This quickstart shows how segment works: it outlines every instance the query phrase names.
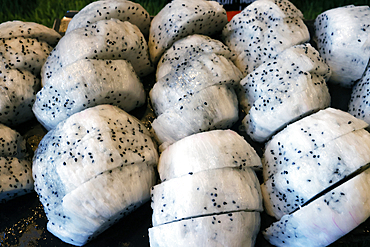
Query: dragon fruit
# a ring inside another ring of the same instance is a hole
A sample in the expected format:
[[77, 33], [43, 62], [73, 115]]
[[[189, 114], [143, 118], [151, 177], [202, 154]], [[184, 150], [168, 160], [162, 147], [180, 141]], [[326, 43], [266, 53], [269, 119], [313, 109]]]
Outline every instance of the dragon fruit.
[[26, 146], [26, 142], [25, 140], [19, 132], [6, 126], [2, 124], [0, 124], [0, 157], [14, 157], [20, 159], [24, 159], [27, 155]]
[[26, 159], [19, 159], [15, 157], [0, 157], [0, 204], [14, 198], [33, 192], [34, 190], [31, 167], [32, 163]]
[[[367, 128], [368, 124], [365, 122], [352, 116], [348, 113], [334, 108], [327, 108], [314, 114], [308, 116], [294, 123], [289, 125], [281, 131], [265, 145], [265, 153], [263, 156], [263, 177], [265, 181], [275, 174], [283, 172], [285, 168], [291, 166], [290, 160], [297, 159], [321, 147], [325, 147], [326, 143], [346, 135], [347, 134], [362, 129]], [[292, 137], [294, 137], [294, 142], [292, 142]]]
[[42, 81], [43, 86], [58, 71], [78, 60], [87, 58], [94, 59], [125, 59], [129, 61], [139, 76], [144, 76], [154, 71], [154, 69], [149, 59], [148, 47], [143, 35], [138, 28], [138, 27], [126, 21], [124, 22], [114, 19], [102, 20], [83, 28], [76, 29], [70, 32], [61, 39], [48, 57], [41, 71]]
[[112, 104], [117, 106], [126, 111], [130, 111], [144, 104], [146, 98], [143, 86], [130, 63], [125, 60], [109, 60], [87, 59], [82, 59], [64, 67], [63, 69], [56, 72], [36, 95], [36, 101], [33, 107], [33, 111], [37, 119], [48, 130], [53, 129], [57, 124], [75, 113], [87, 108], [100, 104]]
[[184, 138], [174, 143], [161, 153], [158, 169], [161, 181], [165, 181], [174, 178], [210, 169], [215, 169], [223, 167], [237, 167], [241, 168], [250, 166], [257, 170], [261, 170], [262, 164], [260, 159], [256, 152], [245, 140], [245, 139], [235, 132], [231, 130], [213, 130], [192, 135]]
[[265, 207], [267, 212], [279, 219], [284, 215], [293, 211], [303, 204], [318, 193], [349, 175], [356, 170], [370, 162], [370, 134], [365, 130], [361, 129], [347, 134], [325, 143], [325, 145], [302, 155], [302, 157], [289, 160], [290, 166], [281, 167], [280, 172], [271, 176], [261, 187], [265, 199]]
[[348, 106], [348, 112], [357, 118], [364, 120], [366, 123], [370, 124], [369, 92], [370, 68], [370, 67], [367, 67], [367, 68], [361, 79], [356, 83], [352, 89], [351, 97]]
[[91, 3], [87, 5], [82, 9], [72, 18], [67, 27], [66, 34], [73, 30], [85, 27], [100, 20], [117, 19], [123, 21], [128, 21], [137, 26], [141, 31], [146, 38], [149, 34], [150, 20], [150, 16], [148, 12], [139, 4], [131, 1], [123, 0], [99, 0]]
[[234, 65], [232, 62], [221, 55], [217, 55], [213, 53], [202, 53], [195, 56], [188, 56], [185, 63], [179, 65], [171, 72], [157, 81], [156, 82], [150, 92], [150, 96], [153, 108], [156, 114], [159, 115], [171, 108], [177, 108], [184, 101], [193, 95], [213, 85], [236, 85], [240, 81], [242, 77], [239, 70]]
[[149, 229], [150, 246], [254, 246], [257, 234], [260, 227], [260, 213], [263, 208], [260, 188], [258, 179], [252, 167], [259, 167], [261, 163], [259, 158], [253, 148], [240, 136], [236, 132], [229, 130], [214, 130], [192, 135], [173, 143], [164, 150], [159, 158], [158, 171], [162, 182], [152, 188], [152, 202], [153, 214], [152, 219], [153, 227]]
[[16, 20], [12, 21], [4, 22], [0, 24], [0, 37], [5, 39], [17, 37], [31, 38], [35, 38], [41, 41], [46, 41], [50, 46], [55, 46], [61, 38], [61, 35], [53, 29], [47, 27], [43, 25], [33, 22], [25, 22]]
[[[157, 117], [153, 122], [152, 126], [158, 141], [165, 146], [192, 134], [213, 129], [226, 129], [231, 127], [238, 119], [238, 106], [237, 95], [239, 83], [242, 77], [241, 73], [230, 60], [223, 56], [208, 51], [206, 48], [204, 52], [200, 50], [193, 55], [191, 46], [184, 49], [175, 60], [184, 61], [179, 63], [173, 62], [168, 64], [172, 69], [155, 83], [149, 94], [152, 106]], [[217, 45], [213, 50], [217, 50]], [[187, 41], [179, 41], [183, 43]]]
[[197, 133], [217, 129], [229, 129], [238, 119], [238, 105], [237, 96], [232, 88], [225, 85], [216, 85], [205, 88], [199, 92], [182, 99], [176, 106], [167, 110], [152, 121], [152, 127], [157, 140], [164, 147], [185, 137]]
[[280, 221], [273, 223], [270, 227], [263, 231], [264, 237], [272, 244], [276, 246], [325, 246], [329, 245], [352, 230], [367, 219], [370, 215], [369, 199], [370, 185], [370, 170], [368, 169], [360, 174], [332, 190], [329, 191], [309, 204], [301, 208], [292, 214], [283, 216]]
[[14, 198], [34, 191], [33, 181], [31, 169], [32, 163], [27, 157], [26, 142], [19, 132], [0, 123], [0, 204]]
[[367, 66], [370, 55], [370, 32], [369, 28], [370, 16], [370, 6], [359, 6], [349, 5], [328, 10], [317, 16], [314, 23], [315, 29], [314, 39], [316, 42], [321, 55], [332, 70], [332, 75], [329, 82], [338, 84], [344, 87], [351, 87], [355, 81], [361, 78]]
[[227, 247], [248, 246], [252, 247], [255, 245], [257, 233], [259, 232], [260, 226], [260, 216], [258, 212], [253, 212], [240, 211], [229, 213], [199, 217], [178, 221], [153, 227], [149, 229], [150, 247], [171, 247], [176, 246], [180, 247], [197, 246], [229, 246]]
[[164, 224], [170, 222], [202, 215], [206, 215], [243, 210], [255, 210], [259, 212], [263, 210], [261, 196], [258, 184], [259, 184], [257, 177], [253, 171], [247, 167], [242, 169], [230, 167], [219, 169], [211, 169], [199, 172], [192, 175], [171, 179], [154, 186], [152, 190], [153, 226]]
[[[264, 157], [275, 162], [268, 165], [273, 168], [269, 172], [268, 177], [261, 186], [264, 198], [266, 212], [274, 216], [279, 219], [284, 215], [292, 212], [317, 194], [339, 181], [348, 176], [363, 166], [370, 162], [370, 134], [364, 129], [351, 130], [357, 124], [350, 124], [353, 118], [350, 114], [343, 112], [343, 114], [337, 114], [338, 118], [333, 114], [322, 118], [308, 117], [289, 126], [284, 130], [273, 137], [272, 141], [279, 144], [282, 149], [277, 150], [267, 145], [265, 150]], [[323, 119], [332, 118], [328, 123], [324, 124]], [[295, 134], [297, 129], [300, 129], [301, 134]], [[322, 111], [321, 116], [325, 115], [326, 111]], [[358, 123], [363, 120], [357, 120]], [[347, 115], [347, 119], [343, 118]], [[330, 123], [338, 123], [331, 125]], [[362, 126], [366, 126], [365, 122]]]
[[32, 107], [36, 97], [36, 93], [40, 88], [40, 79], [27, 70], [11, 69], [4, 63], [0, 60], [0, 77], [1, 81], [0, 92], [0, 122], [8, 126], [15, 126], [34, 118]]
[[330, 77], [330, 68], [324, 63], [319, 54], [310, 44], [303, 44], [290, 47], [282, 52], [273, 59], [267, 60], [242, 80], [240, 83], [244, 89], [245, 97], [249, 103], [245, 108], [246, 115], [242, 123], [248, 135], [254, 140], [260, 142], [264, 142], [289, 123], [294, 121], [301, 117], [318, 110], [328, 107], [330, 103], [330, 95], [325, 81]]
[[220, 32], [227, 22], [226, 12], [222, 5], [215, 1], [197, 0], [187, 1], [185, 2], [181, 0], [173, 0], [172, 2], [167, 4], [153, 19], [151, 23], [148, 43], [150, 56], [153, 63], [157, 63], [164, 52], [171, 47], [174, 42], [182, 38], [192, 34], [202, 34], [210, 36]]
[[34, 155], [32, 168], [35, 188], [43, 205], [48, 220], [47, 227], [49, 231], [62, 240], [68, 243], [79, 246], [83, 245], [133, 210], [150, 199], [150, 188], [157, 182], [154, 167], [158, 161], [158, 155], [155, 144], [152, 140], [149, 132], [141, 122], [117, 107], [108, 105], [99, 105], [82, 111], [73, 115], [59, 124], [45, 135], [38, 147]]
[[194, 34], [185, 37], [177, 41], [169, 48], [165, 52], [162, 56], [158, 63], [156, 73], [156, 77], [157, 81], [172, 71], [176, 69], [178, 65], [187, 62], [187, 60], [200, 53], [213, 53], [217, 55], [221, 55], [228, 59], [233, 61], [236, 56], [232, 51], [219, 40], [213, 39], [208, 36], [199, 34]]
[[274, 58], [278, 54], [291, 46], [307, 42], [310, 38], [308, 30], [302, 19], [304, 15], [292, 3], [286, 0], [257, 0], [250, 4], [240, 13], [234, 16], [230, 22], [226, 25], [222, 31], [222, 38], [225, 44], [234, 52], [238, 55], [235, 62], [236, 65], [245, 76], [250, 73], [261, 64], [265, 60]]
[[52, 49], [53, 49], [47, 42], [39, 40], [36, 38], [30, 38], [17, 37], [13, 38], [0, 38], [0, 58], [8, 67], [13, 69], [28, 70], [32, 72], [36, 76], [40, 75], [41, 68], [45, 62]]

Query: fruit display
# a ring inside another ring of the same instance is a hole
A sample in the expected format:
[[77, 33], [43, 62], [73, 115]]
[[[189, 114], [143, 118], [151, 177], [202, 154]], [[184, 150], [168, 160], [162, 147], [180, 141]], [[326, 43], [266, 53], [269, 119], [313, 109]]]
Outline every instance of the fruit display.
[[351, 5], [325, 11], [312, 21], [305, 20], [302, 12], [287, 0], [255, 0], [231, 17], [220, 2], [201, 0], [170, 0], [157, 15], [151, 16], [140, 4], [126, 0], [97, 0], [79, 10], [70, 21], [65, 33], [60, 34], [54, 30], [33, 22], [9, 21], [0, 24], [0, 220], [0, 245], [9, 246], [232, 246], [339, 246], [369, 239], [368, 233], [370, 210], [368, 204], [369, 192], [370, 144], [368, 102], [369, 67], [368, 40], [369, 7]]

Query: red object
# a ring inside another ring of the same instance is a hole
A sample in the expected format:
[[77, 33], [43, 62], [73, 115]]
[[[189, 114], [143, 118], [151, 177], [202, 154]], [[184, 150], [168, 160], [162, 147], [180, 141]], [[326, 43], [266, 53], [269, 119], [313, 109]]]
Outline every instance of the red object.
[[241, 12], [241, 10], [237, 10], [239, 11], [227, 11], [227, 18], [229, 22], [233, 17], [235, 15]]

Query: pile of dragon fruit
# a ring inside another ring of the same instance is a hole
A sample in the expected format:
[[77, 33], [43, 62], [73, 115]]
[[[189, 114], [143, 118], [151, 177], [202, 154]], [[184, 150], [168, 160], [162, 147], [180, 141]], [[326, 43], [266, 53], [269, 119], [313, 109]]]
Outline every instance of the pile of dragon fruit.
[[[87, 5], [73, 17], [64, 36], [38, 23], [11, 21], [0, 24], [0, 175], [0, 204], [35, 191], [48, 219], [47, 230], [65, 243], [82, 246], [98, 237], [102, 232], [150, 200], [152, 211], [152, 225], [148, 230], [149, 246], [168, 246], [255, 246], [260, 232], [274, 246], [327, 246], [356, 228], [370, 217], [370, 135], [368, 131], [370, 122], [370, 7], [350, 5], [329, 10], [319, 15], [314, 22], [314, 31], [310, 33], [300, 10], [287, 0], [255, 0], [229, 21], [222, 5], [215, 1], [197, 0], [172, 0], [153, 19], [141, 5], [127, 0], [100, 0]], [[17, 131], [17, 127], [35, 118], [45, 131], [35, 151], [28, 152], [25, 138]], [[329, 84], [352, 90], [347, 111], [333, 107]], [[269, 214], [275, 221], [268, 227], [262, 230], [261, 213]], [[146, 108], [144, 116], [135, 116], [135, 110]]]

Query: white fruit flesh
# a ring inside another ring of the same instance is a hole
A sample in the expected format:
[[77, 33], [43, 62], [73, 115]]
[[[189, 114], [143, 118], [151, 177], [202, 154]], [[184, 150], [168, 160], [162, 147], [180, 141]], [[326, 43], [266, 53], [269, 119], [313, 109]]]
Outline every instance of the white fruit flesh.
[[4, 22], [0, 24], [0, 37], [5, 38], [23, 37], [28, 38], [36, 38], [40, 40], [44, 40], [45, 41], [52, 46], [55, 46], [62, 36], [56, 31], [43, 25], [37, 23], [31, 22], [26, 22], [15, 20], [17, 21], [10, 21]]
[[230, 88], [224, 85], [218, 86], [211, 86], [204, 89], [197, 93], [185, 98], [176, 104], [176, 108], [171, 108], [160, 115], [153, 121], [152, 126], [159, 143], [165, 143], [170, 144], [187, 136], [204, 131], [215, 129], [229, 129], [238, 120], [238, 104], [235, 92]]
[[361, 78], [355, 85], [352, 89], [351, 97], [349, 103], [348, 108], [348, 112], [354, 116], [365, 121], [366, 123], [370, 124], [370, 107], [369, 100], [370, 82], [369, 84], [370, 78], [370, 67], [368, 67], [365, 72]]
[[[365, 128], [369, 125], [362, 120], [358, 119], [343, 111], [332, 108], [328, 108], [308, 116], [290, 125], [276, 135], [266, 144], [263, 159], [263, 173], [264, 181], [279, 171], [279, 167], [284, 167], [290, 164], [289, 159], [296, 159], [307, 154], [312, 151], [339, 137], [356, 130]], [[294, 141], [292, 141], [292, 137], [294, 137]]]
[[25, 157], [27, 152], [26, 147], [26, 141], [21, 135], [21, 134], [14, 130], [6, 126], [7, 125], [0, 124], [0, 156], [3, 157], [15, 157], [19, 159], [21, 159]]
[[196, 173], [192, 175], [171, 179], [153, 187], [152, 192], [152, 204], [153, 212], [152, 221], [154, 226], [197, 216], [208, 215], [218, 213], [240, 211], [244, 210], [251, 211], [262, 211], [262, 204], [260, 188], [258, 180], [253, 170], [247, 167], [243, 169], [226, 167], [226, 168], [208, 170]]
[[330, 75], [330, 68], [323, 62], [318, 53], [310, 44], [292, 46], [279, 54], [276, 58], [268, 60], [262, 64], [240, 82], [244, 89], [245, 96], [250, 105], [250, 110], [246, 109], [247, 114], [243, 121], [243, 125], [251, 138], [259, 142], [263, 142], [267, 140], [274, 134], [289, 123], [296, 120], [301, 117], [318, 110], [328, 107], [330, 103], [330, 95], [326, 84], [326, 80]]
[[0, 157], [0, 203], [2, 203], [19, 196], [29, 193], [33, 192], [33, 188], [34, 188], [31, 169], [32, 163], [28, 160], [20, 160], [14, 157]]
[[36, 96], [35, 96], [40, 87], [40, 80], [28, 70], [9, 69], [1, 60], [0, 62], [0, 109], [0, 122], [8, 126], [15, 126], [34, 118], [34, 114], [32, 112], [32, 106], [35, 100]]
[[64, 67], [64, 69], [56, 72], [46, 83], [36, 96], [36, 101], [33, 107], [33, 111], [36, 117], [43, 126], [48, 130], [55, 128], [56, 125], [70, 116], [84, 109], [100, 104], [111, 104], [119, 107], [128, 112], [144, 104], [146, 98], [143, 86], [130, 63], [125, 60], [104, 60], [82, 59]]
[[82, 9], [75, 15], [73, 17], [69, 23], [66, 32], [66, 34], [75, 29], [84, 28], [85, 26], [104, 19], [112, 19], [110, 18], [118, 19], [122, 21], [128, 21], [135, 25], [139, 27], [144, 36], [147, 37], [149, 33], [150, 21], [150, 17], [148, 12], [139, 4], [131, 1], [123, 0], [99, 0], [91, 3], [87, 5]]
[[175, 0], [166, 5], [153, 19], [151, 23], [148, 45], [151, 59], [156, 64], [162, 55], [175, 41], [192, 34], [203, 34], [208, 36], [216, 33], [222, 30], [222, 29], [227, 22], [226, 12], [222, 5], [214, 1], [197, 0], [187, 1]]
[[185, 37], [177, 41], [169, 48], [165, 52], [162, 56], [158, 63], [156, 73], [157, 82], [161, 78], [169, 73], [180, 65], [188, 61], [189, 57], [195, 56], [200, 53], [212, 53], [223, 56], [228, 59], [233, 60], [237, 56], [231, 50], [220, 41], [209, 37], [204, 35], [197, 34], [193, 34]]
[[238, 84], [242, 77], [240, 72], [231, 61], [221, 55], [217, 55], [213, 53], [203, 53], [194, 56], [182, 57], [183, 59], [187, 58], [183, 64], [179, 64], [176, 68], [168, 74], [157, 81], [154, 85], [150, 92], [150, 97], [155, 114], [159, 115], [171, 108], [175, 108], [188, 98], [206, 88], [215, 85], [228, 85], [233, 86]]
[[136, 119], [117, 107], [106, 105], [99, 105], [73, 115], [46, 134], [40, 143], [35, 153], [32, 170], [35, 182], [35, 189], [39, 196], [49, 221], [48, 229], [62, 240], [75, 245], [82, 245], [108, 227], [112, 223], [149, 199], [150, 188], [155, 182], [155, 173], [153, 167], [158, 163], [158, 156], [155, 145], [151, 139], [149, 131]]
[[326, 63], [332, 68], [332, 74], [330, 81], [345, 87], [351, 87], [355, 81], [361, 78], [365, 70], [369, 60], [370, 54], [370, 31], [367, 25], [370, 20], [370, 6], [359, 6], [349, 5], [328, 10], [317, 16], [314, 23], [315, 29], [315, 40], [319, 50]]
[[158, 170], [161, 180], [163, 181], [182, 176], [195, 173], [209, 169], [215, 169], [225, 167], [237, 167], [241, 168], [246, 167], [252, 167], [260, 170], [262, 165], [260, 159], [253, 147], [246, 142], [242, 136], [231, 130], [213, 130], [188, 136], [176, 142], [164, 150], [161, 154], [158, 165]]
[[139, 76], [147, 75], [154, 71], [149, 59], [148, 48], [146, 41], [143, 35], [140, 31], [138, 27], [126, 21], [124, 22], [114, 19], [108, 20], [101, 20], [84, 28], [76, 29], [70, 32], [61, 39], [55, 49], [51, 52], [44, 65], [41, 72], [43, 84], [47, 84], [47, 81], [58, 71], [78, 60], [87, 58], [96, 59], [127, 59], [132, 65]]
[[366, 171], [346, 182], [290, 215], [283, 216], [280, 221], [273, 224], [263, 232], [266, 239], [272, 244], [276, 246], [326, 246], [332, 243], [352, 230], [367, 219], [370, 215], [369, 199], [370, 183], [370, 169]]
[[306, 42], [310, 38], [308, 30], [302, 19], [302, 14], [293, 4], [288, 1], [275, 1], [281, 4], [268, 0], [257, 0], [250, 4], [240, 13], [234, 16], [232, 20], [226, 25], [222, 32], [222, 36], [225, 44], [234, 52], [239, 55], [236, 59], [236, 65], [245, 76], [252, 71], [267, 59], [271, 59], [284, 50], [294, 45]]
[[17, 38], [1, 39], [0, 46], [0, 60], [2, 59], [9, 67], [13, 69], [28, 70], [36, 76], [38, 76], [45, 61], [53, 48], [45, 41], [40, 41], [35, 38], [31, 38], [15, 37]]
[[286, 164], [278, 166], [278, 171], [262, 184], [261, 188], [263, 193], [266, 212], [279, 219], [284, 215], [289, 213], [297, 209], [303, 204], [314, 196], [335, 183], [348, 176], [353, 172], [370, 162], [370, 134], [365, 130], [360, 130], [354, 131], [328, 142], [324, 145], [298, 158], [291, 158]]
[[[150, 199], [150, 188], [156, 183], [154, 168], [144, 163], [120, 167], [104, 172], [92, 178], [74, 190], [65, 195], [62, 200], [62, 204], [53, 212], [49, 214], [47, 228], [50, 232], [65, 242], [75, 245], [81, 246], [102, 232], [122, 218]], [[66, 217], [55, 217], [57, 213]]]
[[171, 247], [175, 246], [188, 247], [197, 247], [201, 246], [208, 247], [222, 247], [226, 246], [231, 247], [236, 247], [240, 246], [247, 247], [251, 247], [255, 245], [257, 233], [259, 232], [260, 226], [260, 212], [250, 212], [240, 211], [230, 213], [199, 217], [178, 221], [150, 228], [149, 233], [150, 247]]

